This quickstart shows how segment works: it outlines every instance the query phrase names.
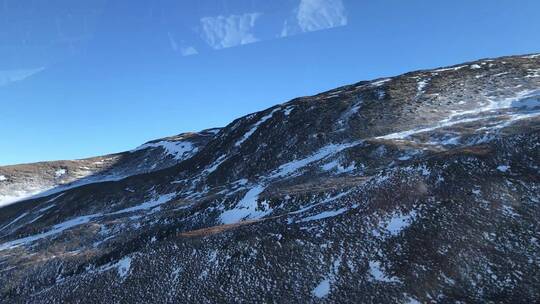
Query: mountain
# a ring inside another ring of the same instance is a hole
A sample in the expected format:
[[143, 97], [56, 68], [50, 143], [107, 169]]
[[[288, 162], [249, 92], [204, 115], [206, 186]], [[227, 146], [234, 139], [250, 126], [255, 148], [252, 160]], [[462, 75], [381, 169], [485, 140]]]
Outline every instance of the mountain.
[[211, 129], [196, 133], [186, 133], [171, 137], [151, 141], [131, 151], [98, 157], [72, 161], [64, 161], [46, 162], [0, 167], [0, 207], [12, 203], [31, 198], [42, 197], [87, 184], [120, 180], [130, 176], [159, 170], [173, 166], [195, 154], [209, 142], [220, 129]]
[[224, 128], [150, 142], [130, 152], [81, 161], [43, 163], [0, 168], [2, 197], [21, 197], [17, 191], [35, 195], [0, 209], [0, 300], [10, 303], [100, 303], [107, 302], [168, 303], [265, 302], [286, 303], [457, 303], [532, 303], [540, 301], [540, 64], [540, 54], [481, 60], [445, 68], [412, 72], [394, 77], [365, 81], [308, 97], [302, 97], [238, 119]]

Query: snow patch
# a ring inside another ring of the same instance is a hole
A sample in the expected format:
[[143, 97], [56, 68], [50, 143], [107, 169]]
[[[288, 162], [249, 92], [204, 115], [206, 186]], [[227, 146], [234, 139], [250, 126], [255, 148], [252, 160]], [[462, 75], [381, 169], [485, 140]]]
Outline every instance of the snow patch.
[[212, 165], [204, 171], [204, 173], [209, 174], [213, 172], [226, 160], [226, 156], [224, 155], [222, 155], [216, 159]]
[[110, 215], [114, 215], [144, 210], [144, 211], [148, 210], [153, 209], [172, 200], [176, 195], [176, 193], [171, 193], [167, 194], [161, 195], [156, 198], [138, 205], [131, 207], [119, 210], [110, 214]]
[[58, 224], [53, 226], [53, 228], [49, 231], [30, 236], [0, 244], [0, 251], [15, 248], [20, 246], [29, 244], [33, 242], [47, 237], [56, 235], [74, 227], [88, 223], [93, 219], [97, 217], [101, 217], [103, 214], [93, 214], [91, 215], [81, 216]]
[[499, 73], [492, 75], [492, 77], [498, 77], [503, 76], [509, 74], [509, 72], [503, 72]]
[[523, 56], [522, 58], [532, 59], [540, 57], [540, 54], [532, 54], [534, 55]]
[[[41, 188], [40, 185], [28, 185], [27, 189], [16, 190], [11, 192], [8, 194], [0, 194], [0, 207], [6, 206], [26, 199], [42, 197], [48, 195], [47, 191], [55, 190], [51, 187], [45, 187]], [[45, 191], [45, 194], [41, 194]]]
[[499, 165], [497, 168], [498, 171], [502, 172], [506, 172], [511, 168], [507, 165]]
[[477, 113], [485, 111], [502, 109], [509, 108], [521, 108], [524, 104], [528, 107], [540, 106], [540, 100], [539, 102], [540, 94], [540, 90], [525, 90], [520, 92], [517, 92], [514, 96], [502, 99], [489, 99], [489, 104], [486, 106], [477, 110], [473, 111], [473, 113]]
[[354, 115], [358, 113], [361, 107], [361, 102], [356, 104], [344, 115], [346, 117], [343, 119], [347, 119]]
[[456, 71], [464, 68], [468, 66], [466, 65], [462, 65], [464, 66], [460, 66], [448, 68], [443, 68], [432, 71], [434, 72], [441, 72], [452, 71]]
[[327, 296], [330, 292], [330, 280], [328, 279], [324, 279], [313, 289], [313, 293], [315, 297], [319, 298], [323, 298]]
[[424, 79], [420, 81], [418, 81], [417, 86], [417, 96], [419, 96], [425, 93], [425, 88], [429, 85], [430, 79], [428, 78], [429, 79]]
[[518, 120], [532, 117], [540, 115], [540, 113], [517, 114], [508, 116], [500, 115], [489, 115], [469, 117], [463, 117], [466, 115], [472, 115], [495, 110], [515, 108], [526, 109], [531, 109], [540, 108], [540, 91], [536, 90], [526, 90], [515, 94], [515, 96], [507, 98], [494, 100], [490, 99], [488, 104], [475, 110], [463, 111], [452, 114], [447, 118], [437, 122], [430, 126], [393, 133], [382, 136], [376, 137], [376, 139], [404, 139], [409, 137], [412, 135], [431, 131], [463, 123], [471, 122], [493, 118], [501, 117], [507, 119], [509, 123]]
[[319, 298], [323, 298], [327, 297], [330, 293], [331, 289], [331, 284], [332, 284], [336, 281], [336, 277], [338, 273], [340, 265], [341, 265], [341, 258], [338, 258], [333, 262], [332, 267], [330, 271], [320, 283], [312, 290], [312, 294], [316, 297]]
[[377, 95], [377, 99], [380, 100], [384, 99], [386, 95], [386, 92], [385, 91], [381, 89], [382, 90], [377, 90], [376, 95]]
[[284, 115], [286, 116], [289, 116], [290, 114], [294, 109], [294, 107], [292, 106], [287, 107], [284, 111]]
[[126, 278], [130, 271], [132, 262], [132, 258], [126, 256], [118, 261], [118, 262], [111, 264], [110, 263], [100, 267], [97, 271], [100, 272], [104, 272], [112, 269], [116, 269], [118, 276], [122, 281]]
[[446, 139], [442, 139], [438, 141], [431, 140], [431, 141], [426, 144], [435, 145], [444, 145], [442, 146], [449, 145], [459, 145], [460, 143], [461, 138], [460, 136], [456, 136], [454, 137], [447, 137]]
[[379, 87], [388, 82], [392, 80], [391, 78], [386, 78], [384, 79], [383, 79], [371, 82], [371, 86], [375, 87]]
[[26, 212], [24, 213], [13, 220], [12, 221], [1, 228], [0, 227], [0, 231], [2, 231], [8, 227], [19, 221], [21, 219], [28, 215], [28, 212]]
[[302, 219], [300, 222], [305, 222], [323, 219], [337, 216], [346, 212], [352, 208], [345, 207], [337, 210], [325, 211], [315, 215]]
[[369, 271], [374, 280], [384, 282], [391, 283], [395, 283], [400, 281], [396, 277], [387, 276], [383, 270], [379, 261], [369, 261]]
[[261, 125], [271, 118], [275, 112], [279, 110], [281, 108], [277, 108], [267, 115], [263, 116], [257, 123], [255, 123], [249, 131], [245, 133], [241, 139], [235, 143], [235, 146], [238, 147], [253, 135], [260, 125]]
[[512, 207], [507, 205], [503, 205], [502, 208], [503, 214], [507, 216], [513, 217], [517, 217], [520, 215], [516, 213]]
[[326, 204], [332, 202], [341, 198], [347, 195], [353, 191], [351, 190], [345, 192], [337, 194], [337, 195], [329, 197], [320, 202], [307, 206], [295, 211], [289, 213], [293, 215], [296, 214], [300, 214], [310, 210], [311, 209], [317, 206]]
[[173, 156], [177, 160], [184, 160], [189, 158], [198, 152], [198, 148], [194, 146], [192, 142], [186, 141], [158, 141], [160, 142], [148, 143], [140, 146], [131, 152], [139, 151], [150, 148], [160, 148], [164, 150], [166, 154]]
[[[418, 214], [414, 210], [406, 214], [394, 213], [390, 219], [385, 221], [381, 221], [378, 227], [390, 233], [390, 235], [395, 236], [405, 229], [410, 226]], [[378, 235], [378, 231], [374, 231], [374, 235]]]
[[132, 259], [129, 257], [124, 257], [124, 258], [119, 261], [118, 261], [116, 265], [118, 274], [120, 278], [125, 278], [128, 274], [131, 267], [131, 265]]
[[350, 166], [344, 167], [338, 160], [334, 160], [321, 166], [321, 169], [325, 171], [335, 171], [340, 174], [345, 173], [347, 173], [353, 171], [356, 167], [354, 162], [349, 165]]
[[520, 108], [528, 110], [536, 109], [540, 109], [540, 95], [536, 96], [532, 96], [521, 99], [514, 101], [511, 103], [511, 107], [516, 108]]
[[[537, 117], [538, 116], [540, 116], [540, 112], [536, 111], [538, 112], [534, 112], [526, 114], [518, 114], [508, 115], [506, 116], [507, 120], [503, 122], [490, 127], [483, 127], [477, 130], [494, 130], [504, 128], [511, 125], [513, 123], [520, 120]], [[487, 143], [488, 140], [483, 141]]]
[[67, 173], [68, 172], [64, 169], [58, 169], [60, 170], [56, 170], [55, 173], [55, 177], [57, 178], [61, 177]]
[[414, 298], [410, 297], [408, 297], [407, 300], [406, 304], [421, 304], [421, 302]]
[[223, 224], [232, 224], [240, 222], [246, 219], [258, 219], [263, 217], [272, 212], [272, 209], [266, 206], [265, 210], [258, 210], [258, 202], [259, 196], [265, 189], [265, 187], [261, 185], [256, 185], [246, 193], [244, 197], [236, 204], [235, 208], [228, 210], [224, 212], [220, 215], [220, 219]]
[[[341, 115], [337, 122], [338, 127], [343, 127], [345, 124], [347, 122], [354, 116], [358, 113], [361, 108], [363, 102], [361, 100], [357, 102]], [[342, 128], [343, 129], [337, 130], [339, 131], [346, 130]]]
[[288, 163], [281, 165], [269, 178], [279, 178], [287, 176], [312, 163], [326, 158], [332, 155], [334, 155], [348, 148], [353, 147], [362, 143], [362, 141], [356, 141], [356, 142], [340, 144], [331, 144], [321, 148], [316, 152], [310, 156], [306, 158], [292, 161]]
[[[51, 203], [55, 201], [59, 198], [63, 196], [64, 195], [66, 194], [64, 193], [60, 193], [62, 194], [57, 195], [50, 199], [44, 202], [44, 204]], [[40, 210], [41, 211], [44, 209]]]
[[337, 167], [341, 165], [340, 164], [338, 160], [334, 160], [334, 161], [328, 163], [321, 166], [321, 169], [325, 171], [329, 171], [333, 170]]

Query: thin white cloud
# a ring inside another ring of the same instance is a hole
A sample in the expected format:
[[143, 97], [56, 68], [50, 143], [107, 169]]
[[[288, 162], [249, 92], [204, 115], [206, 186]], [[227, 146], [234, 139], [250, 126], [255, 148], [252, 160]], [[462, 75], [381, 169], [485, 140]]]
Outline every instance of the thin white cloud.
[[168, 37], [171, 48], [174, 52], [177, 52], [178, 50], [178, 45], [175, 38], [174, 37], [171, 32], [167, 32]]
[[46, 68], [42, 67], [38, 67], [40, 68], [27, 69], [7, 70], [0, 70], [0, 87], [5, 86], [6, 86], [15, 82], [21, 81], [27, 78], [44, 70]]
[[[174, 52], [180, 52], [182, 56], [198, 55], [198, 51], [192, 46], [187, 46], [179, 45], [175, 38], [171, 32], [166, 33], [168, 34], [169, 41], [171, 48]], [[184, 44], [183, 42], [182, 40], [182, 44]]]
[[289, 20], [285, 20], [283, 26], [281, 33], [278, 37], [286, 37], [292, 35], [294, 31], [293, 30], [292, 31], [288, 21]]
[[347, 25], [348, 21], [345, 8], [342, 0], [301, 0], [298, 6], [295, 10], [295, 20], [286, 20], [281, 33], [281, 37], [284, 37], [300, 33], [316, 31], [338, 27]]
[[198, 53], [198, 52], [193, 46], [189, 46], [187, 47], [182, 47], [181, 46], [180, 51], [183, 56], [197, 55]]
[[256, 42], [259, 40], [255, 37], [254, 30], [255, 24], [261, 13], [249, 13], [248, 14], [210, 17], [205, 17], [200, 19], [202, 32], [201, 33], [203, 39], [214, 49], [222, 49]]
[[345, 9], [342, 0], [302, 0], [299, 6], [297, 19], [298, 18], [299, 27], [305, 32], [322, 30], [347, 25], [347, 18], [345, 14]]

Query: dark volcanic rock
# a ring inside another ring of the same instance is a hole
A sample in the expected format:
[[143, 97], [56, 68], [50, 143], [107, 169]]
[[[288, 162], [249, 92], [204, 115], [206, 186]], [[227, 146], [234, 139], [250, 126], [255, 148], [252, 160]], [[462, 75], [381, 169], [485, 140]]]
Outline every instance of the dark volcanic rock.
[[[5, 302], [42, 303], [101, 303], [105, 302], [166, 303], [266, 302], [285, 303], [487, 303], [532, 303], [540, 301], [540, 63], [540, 54], [478, 61], [443, 69], [414, 72], [395, 77], [355, 84], [310, 97], [303, 97], [239, 119], [222, 129], [150, 142], [93, 171], [93, 180], [70, 173], [69, 187], [58, 186], [56, 172], [60, 168], [72, 173], [82, 165], [77, 162], [47, 163], [0, 169], [5, 184], [38, 177], [59, 188], [41, 196], [4, 207], [0, 215], [0, 299]], [[7, 185], [2, 185], [0, 194], [7, 196]], [[177, 146], [190, 141], [192, 149]], [[82, 162], [96, 163], [112, 156]]]

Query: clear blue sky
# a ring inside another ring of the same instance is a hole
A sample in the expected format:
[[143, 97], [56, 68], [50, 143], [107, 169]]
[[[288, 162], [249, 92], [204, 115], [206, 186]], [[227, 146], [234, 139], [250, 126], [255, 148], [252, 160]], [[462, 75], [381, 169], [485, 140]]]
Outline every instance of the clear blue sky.
[[448, 65], [485, 57], [540, 52], [540, 0], [451, 0], [445, 1], [421, 0], [271, 0], [195, 0], [191, 1], [79, 0], [38, 1], [22, 0], [0, 0], [0, 165], [46, 160], [79, 158], [131, 149], [148, 140], [179, 133], [226, 125], [233, 119], [303, 95], [307, 95], [362, 80], [398, 74], [412, 70]]

